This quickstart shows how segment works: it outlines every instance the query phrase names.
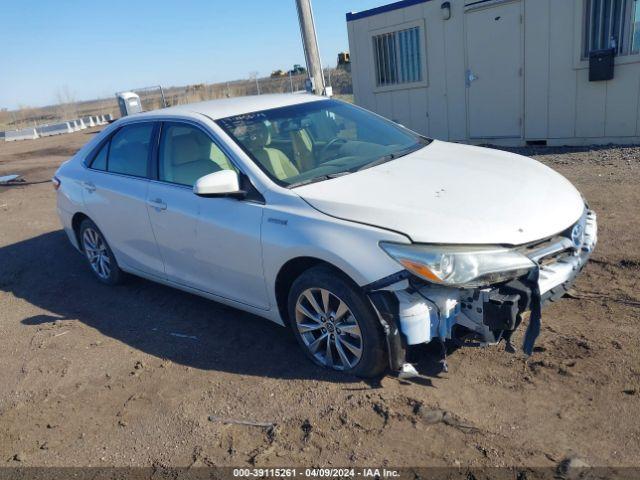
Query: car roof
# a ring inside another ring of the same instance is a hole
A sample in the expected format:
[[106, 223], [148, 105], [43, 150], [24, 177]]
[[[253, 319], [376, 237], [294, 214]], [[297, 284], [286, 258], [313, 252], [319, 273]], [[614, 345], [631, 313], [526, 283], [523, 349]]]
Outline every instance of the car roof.
[[238, 97], [219, 99], [196, 103], [174, 106], [133, 115], [131, 117], [139, 118], [144, 116], [171, 115], [191, 116], [194, 114], [202, 114], [215, 120], [236, 115], [311, 102], [326, 100], [328, 98], [324, 97], [304, 93], [300, 94], [269, 94]]

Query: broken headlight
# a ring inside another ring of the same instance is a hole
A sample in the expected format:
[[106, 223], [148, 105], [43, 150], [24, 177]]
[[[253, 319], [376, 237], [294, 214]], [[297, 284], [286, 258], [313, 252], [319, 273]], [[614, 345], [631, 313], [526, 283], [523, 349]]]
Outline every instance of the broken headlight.
[[526, 274], [535, 266], [532, 260], [517, 251], [497, 246], [443, 246], [439, 245], [401, 244], [383, 242], [379, 243], [383, 250], [410, 272], [423, 279], [436, 284], [459, 287], [481, 287], [513, 279]]

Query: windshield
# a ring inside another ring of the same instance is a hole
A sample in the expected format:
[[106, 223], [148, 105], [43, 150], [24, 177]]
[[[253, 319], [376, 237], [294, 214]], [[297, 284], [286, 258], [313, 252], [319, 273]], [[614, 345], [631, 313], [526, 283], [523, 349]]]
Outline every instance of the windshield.
[[414, 151], [428, 144], [428, 140], [394, 123], [347, 103], [333, 100], [322, 100], [235, 116], [222, 119], [217, 122], [243, 149], [261, 169], [280, 185], [293, 187], [346, 174], [391, 160]]

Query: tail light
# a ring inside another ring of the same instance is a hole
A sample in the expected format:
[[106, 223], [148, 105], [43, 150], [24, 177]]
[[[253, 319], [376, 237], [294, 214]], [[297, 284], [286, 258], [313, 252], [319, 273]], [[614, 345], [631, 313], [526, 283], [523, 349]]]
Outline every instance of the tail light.
[[61, 182], [61, 181], [58, 177], [54, 176], [51, 180], [54, 188], [56, 191], [60, 188]]

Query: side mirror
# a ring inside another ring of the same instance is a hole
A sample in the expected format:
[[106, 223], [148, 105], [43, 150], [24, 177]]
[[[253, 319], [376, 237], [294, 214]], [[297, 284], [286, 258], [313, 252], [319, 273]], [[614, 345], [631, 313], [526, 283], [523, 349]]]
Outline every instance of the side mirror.
[[204, 197], [224, 197], [245, 198], [246, 192], [240, 190], [238, 174], [232, 170], [221, 170], [199, 178], [194, 185], [193, 191], [196, 195]]

